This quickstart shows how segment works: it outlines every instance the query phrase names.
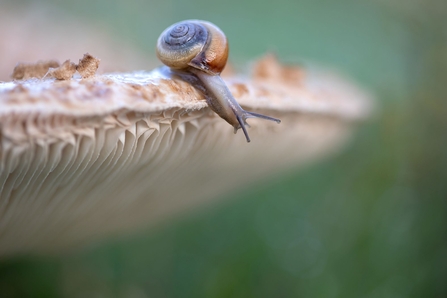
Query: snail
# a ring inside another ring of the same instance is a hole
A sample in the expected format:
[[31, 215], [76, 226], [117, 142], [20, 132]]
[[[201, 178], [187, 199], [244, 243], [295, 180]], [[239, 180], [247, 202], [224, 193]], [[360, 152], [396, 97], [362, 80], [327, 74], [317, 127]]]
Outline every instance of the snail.
[[279, 119], [252, 112], [246, 111], [241, 107], [233, 96], [220, 75], [226, 64], [229, 50], [227, 39], [223, 32], [216, 26], [210, 22], [198, 20], [186, 20], [172, 25], [162, 32], [157, 43], [157, 57], [174, 72], [187, 72], [193, 74], [202, 82], [208, 93], [212, 95], [206, 100], [211, 109], [227, 122], [234, 127], [234, 134], [241, 127], [248, 143], [250, 140], [246, 127], [250, 127], [245, 119], [252, 118], [260, 118], [280, 123]]

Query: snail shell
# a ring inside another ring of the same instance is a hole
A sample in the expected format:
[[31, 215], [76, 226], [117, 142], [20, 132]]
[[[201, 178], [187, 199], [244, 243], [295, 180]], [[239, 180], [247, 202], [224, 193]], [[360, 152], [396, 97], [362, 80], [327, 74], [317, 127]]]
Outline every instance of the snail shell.
[[246, 127], [250, 126], [246, 122], [246, 118], [259, 118], [280, 123], [279, 119], [252, 112], [246, 111], [239, 105], [224, 82], [219, 75], [224, 68], [228, 57], [228, 44], [227, 39], [222, 31], [216, 26], [209, 22], [197, 20], [187, 20], [175, 24], [167, 28], [160, 36], [157, 43], [157, 55], [160, 60], [174, 71], [179, 70], [193, 74], [201, 81], [211, 96], [207, 97], [207, 102], [210, 108], [223, 119], [233, 126], [236, 134], [238, 129], [242, 128], [247, 142], [251, 142]]
[[191, 67], [204, 71], [210, 74], [220, 74], [226, 65], [229, 50], [227, 39], [223, 32], [215, 25], [206, 21], [192, 20], [187, 20], [172, 25], [165, 30], [160, 36], [157, 43], [157, 56], [164, 64], [174, 69], [184, 69]]

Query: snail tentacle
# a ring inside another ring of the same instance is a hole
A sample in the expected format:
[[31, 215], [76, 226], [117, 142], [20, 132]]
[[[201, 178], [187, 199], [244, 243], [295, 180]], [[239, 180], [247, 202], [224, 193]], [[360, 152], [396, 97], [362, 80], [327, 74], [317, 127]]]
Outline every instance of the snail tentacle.
[[229, 123], [235, 128], [235, 133], [241, 127], [248, 142], [250, 142], [250, 139], [246, 130], [245, 126], [249, 126], [246, 122], [246, 118], [260, 118], [280, 123], [280, 120], [266, 115], [245, 111], [236, 100], [221, 77], [216, 75], [214, 76], [196, 70], [192, 70], [205, 86], [208, 91], [212, 94], [214, 98], [212, 102], [208, 102], [212, 110]]
[[245, 119], [250, 118], [259, 118], [272, 121], [279, 123], [277, 124], [281, 123], [281, 120], [276, 118], [272, 117], [257, 113], [253, 112], [245, 111], [246, 115]]

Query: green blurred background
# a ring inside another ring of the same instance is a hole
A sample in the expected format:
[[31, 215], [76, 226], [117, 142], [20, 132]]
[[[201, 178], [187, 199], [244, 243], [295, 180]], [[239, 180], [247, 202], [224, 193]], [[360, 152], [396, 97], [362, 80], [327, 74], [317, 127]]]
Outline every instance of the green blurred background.
[[244, 1], [173, 1], [130, 0], [126, 1], [93, 0], [67, 1], [48, 0], [36, 1], [10, 1], [6, 4], [19, 10], [30, 5], [50, 7], [79, 20], [92, 21], [115, 37], [146, 53], [149, 59], [154, 59], [154, 44], [160, 32], [170, 24], [183, 19], [196, 18], [212, 21], [225, 31], [231, 43], [231, 61], [236, 64], [248, 61], [269, 51], [275, 51], [282, 61], [291, 63], [310, 62], [325, 65], [349, 76], [374, 93], [380, 106], [377, 116], [359, 129], [352, 143], [338, 155], [302, 171], [284, 173], [226, 196], [219, 206], [201, 210], [155, 229], [59, 256], [22, 256], [0, 262], [0, 297], [369, 297], [447, 297], [447, 1], [441, 0], [312, 1], [308, 0]]

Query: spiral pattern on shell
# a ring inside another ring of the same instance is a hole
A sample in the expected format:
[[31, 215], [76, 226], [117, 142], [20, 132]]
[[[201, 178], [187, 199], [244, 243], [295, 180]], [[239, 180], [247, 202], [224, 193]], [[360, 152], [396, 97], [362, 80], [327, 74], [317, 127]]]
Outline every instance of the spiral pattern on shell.
[[211, 74], [219, 74], [225, 66], [228, 55], [228, 44], [225, 36], [219, 28], [211, 23], [205, 21], [193, 20], [187, 20], [172, 25], [162, 32], [158, 40], [157, 45], [157, 57], [166, 65], [175, 69], [184, 69], [191, 67], [202, 70]]
[[174, 48], [184, 48], [196, 43], [205, 44], [207, 37], [207, 33], [206, 29], [198, 23], [188, 22], [181, 22], [174, 25], [168, 28], [168, 34], [164, 34], [164, 43]]

